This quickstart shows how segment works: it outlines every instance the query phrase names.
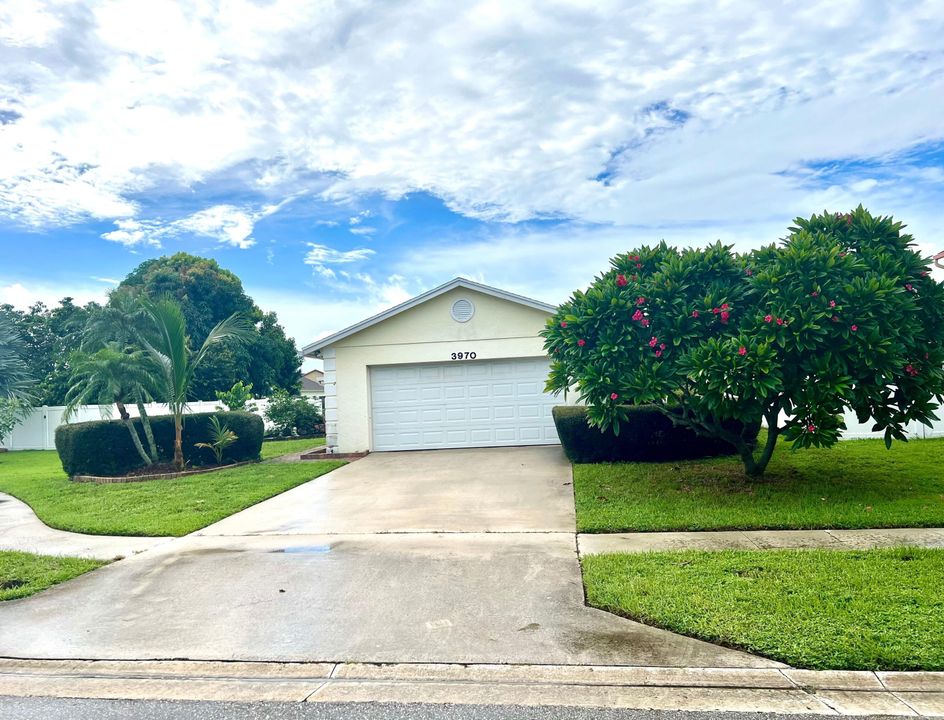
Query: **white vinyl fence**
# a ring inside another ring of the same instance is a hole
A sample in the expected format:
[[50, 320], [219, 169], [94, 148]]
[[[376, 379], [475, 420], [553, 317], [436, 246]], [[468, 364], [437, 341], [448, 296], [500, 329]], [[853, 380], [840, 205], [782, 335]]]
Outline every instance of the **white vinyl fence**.
[[[46, 450], [55, 449], [55, 429], [63, 423], [64, 406], [43, 406], [34, 409], [25, 419], [18, 424], [0, 446], [10, 450]], [[118, 419], [119, 415], [115, 406], [105, 406], [94, 405], [79, 407], [69, 420], [70, 423], [108, 419]], [[188, 404], [187, 413], [191, 414], [214, 411], [222, 405], [217, 401], [195, 401]], [[145, 405], [145, 409], [150, 417], [168, 414], [167, 404], [150, 403]], [[268, 404], [268, 399], [252, 400], [255, 405], [257, 414], [262, 415]], [[132, 418], [138, 416], [137, 407], [128, 404], [127, 409]]]

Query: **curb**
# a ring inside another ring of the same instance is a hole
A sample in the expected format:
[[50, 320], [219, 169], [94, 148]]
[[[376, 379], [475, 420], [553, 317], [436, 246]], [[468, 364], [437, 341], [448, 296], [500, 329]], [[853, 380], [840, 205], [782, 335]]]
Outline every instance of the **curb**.
[[29, 660], [0, 659], [0, 695], [111, 699], [318, 702], [390, 702], [517, 705], [654, 710], [760, 712], [784, 714], [944, 716], [944, 672], [819, 671], [784, 669], [681, 668], [610, 666], [408, 664], [233, 662], [203, 661]]

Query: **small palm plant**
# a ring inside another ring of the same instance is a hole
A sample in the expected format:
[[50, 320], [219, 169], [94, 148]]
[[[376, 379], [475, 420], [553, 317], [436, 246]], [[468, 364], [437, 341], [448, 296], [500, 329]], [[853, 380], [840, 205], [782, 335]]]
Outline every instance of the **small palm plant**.
[[230, 446], [238, 440], [238, 436], [226, 425], [221, 423], [218, 417], [214, 415], [210, 419], [210, 436], [211, 442], [202, 442], [194, 444], [198, 448], [203, 448], [208, 449], [214, 454], [217, 465], [221, 465], [224, 451]]

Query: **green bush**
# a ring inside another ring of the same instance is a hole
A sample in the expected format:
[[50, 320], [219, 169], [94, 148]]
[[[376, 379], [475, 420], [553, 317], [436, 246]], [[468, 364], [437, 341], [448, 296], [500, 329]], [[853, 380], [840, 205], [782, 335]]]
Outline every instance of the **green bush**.
[[323, 421], [319, 407], [315, 403], [303, 396], [292, 396], [282, 390], [277, 390], [272, 393], [264, 415], [273, 425], [271, 435], [278, 437], [309, 437], [317, 434]]
[[570, 461], [576, 463], [591, 463], [633, 461], [664, 461], [701, 458], [735, 453], [735, 448], [725, 441], [701, 436], [686, 428], [677, 426], [662, 412], [651, 406], [625, 406], [626, 419], [620, 423], [618, 436], [611, 430], [602, 431], [588, 423], [587, 407], [582, 406], [558, 406], [553, 409], [553, 416], [564, 451]]
[[[108, 420], [63, 425], [56, 429], [55, 442], [65, 472], [71, 476], [79, 475], [120, 476], [144, 466], [134, 447], [126, 427], [118, 420]], [[193, 467], [216, 464], [211, 449], [194, 447], [196, 443], [211, 442], [211, 418], [216, 416], [237, 435], [237, 441], [224, 450], [223, 457], [225, 464], [258, 459], [261, 450], [264, 428], [262, 418], [255, 414], [244, 412], [195, 413], [184, 417], [183, 447], [187, 463]], [[170, 462], [173, 457], [174, 423], [172, 416], [151, 417], [151, 423], [161, 462]], [[141, 433], [139, 420], [134, 420], [135, 426]]]

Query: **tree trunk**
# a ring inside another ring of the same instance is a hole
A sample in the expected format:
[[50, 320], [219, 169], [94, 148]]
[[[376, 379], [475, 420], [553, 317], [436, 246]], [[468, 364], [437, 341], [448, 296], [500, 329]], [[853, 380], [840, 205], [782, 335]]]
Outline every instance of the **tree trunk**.
[[183, 422], [182, 417], [175, 415], [175, 432], [174, 455], [174, 465], [178, 471], [182, 471], [184, 468], [184, 461], [182, 447], [182, 436]]
[[739, 443], [738, 449], [744, 465], [746, 474], [751, 477], [760, 477], [765, 471], [770, 461], [778, 439], [779, 433], [779, 429], [776, 422], [776, 415], [772, 424], [768, 416], [768, 430], [766, 442], [759, 457], [755, 459], [754, 454], [754, 448], [745, 443]]
[[116, 405], [121, 419], [128, 429], [132, 439], [133, 444], [139, 455], [146, 465], [151, 465], [152, 463], [143, 446], [133, 422], [124, 404], [120, 401], [116, 401]]
[[138, 402], [137, 406], [146, 438], [148, 443], [150, 454], [152, 459], [150, 465], [158, 461], [158, 451], [147, 413], [143, 403]]

